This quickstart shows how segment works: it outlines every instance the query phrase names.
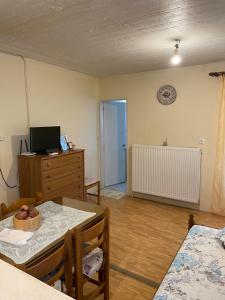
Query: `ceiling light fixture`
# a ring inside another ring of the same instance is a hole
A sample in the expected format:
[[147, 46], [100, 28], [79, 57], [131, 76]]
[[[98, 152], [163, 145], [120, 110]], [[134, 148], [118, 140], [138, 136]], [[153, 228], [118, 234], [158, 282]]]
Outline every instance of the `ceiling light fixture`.
[[178, 53], [180, 42], [180, 40], [176, 40], [176, 44], [174, 46], [174, 54], [172, 58], [171, 57], [171, 62], [173, 65], [177, 65], [180, 64], [181, 60], [181, 58], [179, 54]]

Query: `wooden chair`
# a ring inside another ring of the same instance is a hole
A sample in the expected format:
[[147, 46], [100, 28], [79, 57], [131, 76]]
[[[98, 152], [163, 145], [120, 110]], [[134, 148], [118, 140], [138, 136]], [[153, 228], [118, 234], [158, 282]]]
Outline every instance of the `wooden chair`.
[[30, 265], [15, 265], [20, 269], [38, 279], [42, 281], [51, 286], [57, 281], [63, 277], [66, 287], [66, 293], [72, 297], [72, 232], [68, 231], [63, 242], [53, 250], [49, 253], [42, 257], [38, 259]]
[[[84, 191], [84, 198], [85, 202], [87, 199], [87, 195], [91, 195], [97, 197], [97, 204], [101, 205], [100, 204], [100, 180], [96, 179], [85, 178]], [[97, 186], [95, 187], [97, 187], [97, 194], [89, 193], [88, 192], [89, 189], [93, 187]]]
[[[93, 299], [104, 292], [104, 300], [109, 299], [109, 209], [105, 208], [104, 218], [94, 225], [82, 231], [79, 227], [75, 229], [74, 233], [75, 245], [75, 265], [74, 272], [75, 294], [75, 300], [84, 300]], [[94, 279], [87, 276], [83, 274], [83, 261], [82, 263], [83, 256], [89, 253], [97, 247], [101, 248], [103, 251], [103, 263], [98, 273], [98, 279]], [[84, 296], [83, 290], [83, 286], [86, 281], [88, 281], [97, 286], [97, 288]]]
[[13, 203], [7, 207], [5, 203], [1, 203], [0, 208], [0, 212], [1, 218], [3, 218], [7, 215], [14, 211], [18, 210], [21, 206], [25, 204], [28, 205], [32, 205], [42, 200], [42, 193], [38, 192], [37, 194], [36, 192], [36, 197], [34, 198], [22, 198]]

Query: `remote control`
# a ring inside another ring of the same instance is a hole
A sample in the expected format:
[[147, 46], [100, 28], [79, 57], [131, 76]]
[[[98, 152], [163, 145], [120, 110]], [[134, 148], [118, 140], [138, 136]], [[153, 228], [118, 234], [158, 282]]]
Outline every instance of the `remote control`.
[[48, 154], [52, 156], [53, 155], [58, 155], [58, 152], [53, 152]]
[[34, 152], [22, 152], [21, 155], [28, 156], [33, 156], [37, 154]]

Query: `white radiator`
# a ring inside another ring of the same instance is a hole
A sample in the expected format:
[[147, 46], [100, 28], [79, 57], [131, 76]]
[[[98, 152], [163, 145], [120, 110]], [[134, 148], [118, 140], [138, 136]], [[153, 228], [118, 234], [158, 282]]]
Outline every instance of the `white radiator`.
[[132, 191], [135, 192], [159, 196], [167, 198], [185, 201], [193, 203], [198, 203], [200, 194], [200, 184], [201, 162], [201, 150], [198, 148], [187, 148], [179, 147], [159, 146], [137, 145], [132, 145]]

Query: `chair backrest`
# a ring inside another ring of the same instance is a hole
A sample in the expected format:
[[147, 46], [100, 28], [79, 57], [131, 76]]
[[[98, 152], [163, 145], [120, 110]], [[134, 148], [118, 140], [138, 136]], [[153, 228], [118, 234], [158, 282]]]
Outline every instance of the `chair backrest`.
[[[104, 217], [96, 224], [83, 230], [78, 227], [74, 229], [75, 249], [75, 297], [77, 300], [88, 299], [94, 299], [98, 295], [103, 292], [108, 294], [109, 276], [109, 209], [105, 208]], [[99, 281], [89, 278], [83, 274], [83, 261], [82, 263], [83, 256], [89, 253], [97, 247], [101, 248], [103, 252], [103, 264], [100, 271], [101, 273], [99, 277], [100, 279]], [[84, 297], [83, 292], [83, 286], [85, 278], [98, 286], [99, 287]], [[105, 296], [105, 299], [108, 299], [108, 296]]]
[[42, 195], [39, 191], [37, 194], [36, 192], [36, 197], [30, 198], [23, 198], [19, 199], [7, 207], [5, 203], [1, 203], [0, 208], [0, 212], [1, 218], [3, 218], [7, 215], [14, 211], [20, 210], [19, 209], [20, 207], [25, 204], [28, 205], [32, 205], [42, 200]]
[[72, 232], [68, 231], [63, 242], [59, 245], [53, 250], [49, 250], [49, 253], [47, 253], [30, 264], [26, 265], [17, 265], [18, 268], [38, 279], [50, 285], [52, 285], [63, 276], [65, 277], [65, 282], [67, 290], [67, 294], [72, 295]]

